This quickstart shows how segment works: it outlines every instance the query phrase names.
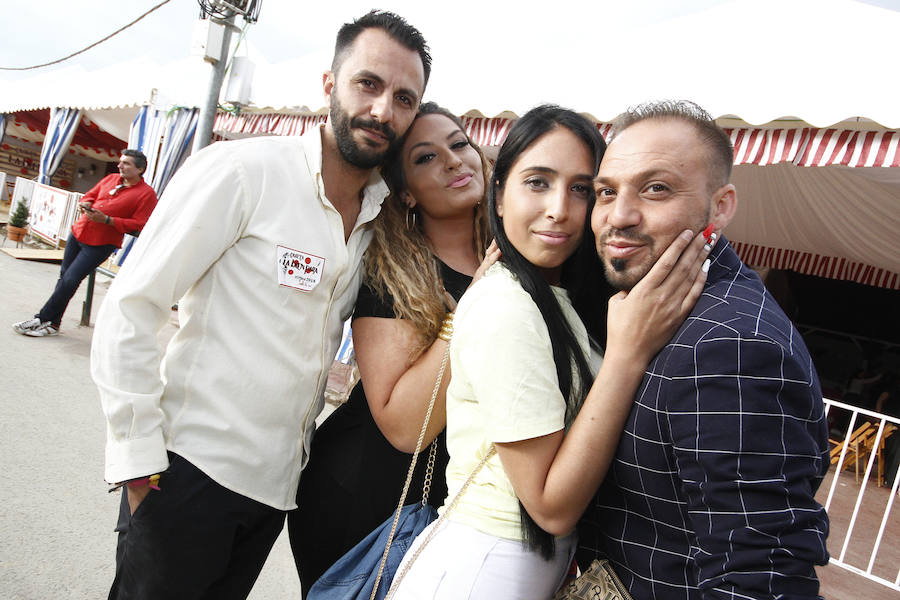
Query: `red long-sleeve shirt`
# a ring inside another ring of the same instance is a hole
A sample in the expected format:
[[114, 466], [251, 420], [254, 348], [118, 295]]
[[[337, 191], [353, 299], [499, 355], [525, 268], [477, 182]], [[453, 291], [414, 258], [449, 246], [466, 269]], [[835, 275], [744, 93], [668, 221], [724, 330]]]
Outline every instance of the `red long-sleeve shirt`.
[[91, 221], [84, 213], [77, 219], [72, 228], [75, 238], [82, 243], [95, 246], [112, 244], [121, 247], [124, 234], [139, 231], [144, 227], [157, 202], [157, 197], [153, 188], [141, 179], [137, 184], [116, 188], [125, 182], [120, 174], [110, 174], [102, 179], [82, 197], [81, 202], [91, 202], [95, 209], [113, 218], [109, 225]]

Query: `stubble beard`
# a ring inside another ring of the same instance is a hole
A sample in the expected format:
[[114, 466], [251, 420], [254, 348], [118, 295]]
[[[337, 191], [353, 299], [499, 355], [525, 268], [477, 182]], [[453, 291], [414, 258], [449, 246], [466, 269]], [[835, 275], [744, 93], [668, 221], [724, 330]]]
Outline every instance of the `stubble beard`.
[[[609, 267], [606, 272], [607, 280], [616, 290], [629, 291], [648, 273], [658, 256], [654, 256], [648, 265], [644, 265], [637, 263], [631, 265], [629, 260], [617, 258], [608, 260], [607, 263]], [[631, 271], [629, 273], [629, 267], [631, 267]]]
[[[651, 236], [628, 230], [622, 230], [608, 229], [598, 240], [598, 247], [604, 244], [611, 237], [623, 238], [644, 243], [649, 252], [649, 256], [644, 263], [618, 258], [604, 258], [604, 262], [607, 267], [605, 275], [609, 284], [618, 290], [629, 291], [649, 272], [674, 239], [670, 240], [668, 244], [658, 247], [657, 240]], [[709, 221], [711, 212], [708, 207], [704, 217], [691, 228], [695, 233], [699, 233]]]
[[622, 230], [608, 229], [598, 240], [598, 246], [605, 248], [606, 241], [613, 237], [639, 242], [649, 251], [649, 257], [644, 264], [635, 259], [613, 258], [604, 257], [601, 250], [601, 255], [606, 266], [605, 276], [609, 284], [618, 290], [629, 291], [644, 277], [658, 258], [655, 251], [656, 247], [655, 240], [651, 237], [628, 230]]
[[[336, 94], [332, 98], [332, 105], [329, 113], [338, 149], [344, 161], [355, 167], [362, 169], [370, 169], [380, 166], [383, 162], [386, 155], [395, 149], [399, 141], [398, 136], [389, 125], [357, 117], [351, 118], [343, 109]], [[366, 148], [358, 144], [353, 138], [352, 129], [362, 127], [377, 131], [388, 139], [388, 147], [381, 151]]]

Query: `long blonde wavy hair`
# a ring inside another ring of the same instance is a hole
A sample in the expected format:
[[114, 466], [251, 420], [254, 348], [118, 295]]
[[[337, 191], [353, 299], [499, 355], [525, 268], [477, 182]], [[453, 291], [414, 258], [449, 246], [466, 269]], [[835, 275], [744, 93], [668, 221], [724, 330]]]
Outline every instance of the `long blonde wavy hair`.
[[[415, 219], [414, 223], [408, 223], [407, 205], [399, 198], [408, 189], [399, 149], [385, 161], [381, 172], [391, 189], [391, 195], [386, 199], [378, 216], [373, 223], [373, 238], [366, 254], [364, 265], [364, 281], [382, 298], [393, 297], [395, 316], [409, 321], [415, 328], [417, 339], [409, 358], [411, 364], [435, 341], [448, 307], [438, 263], [421, 223], [422, 219]], [[491, 242], [486, 197], [474, 207], [473, 246], [479, 261], [483, 259], [486, 247]], [[491, 165], [479, 147], [471, 140], [459, 118], [433, 102], [420, 105], [416, 118], [437, 113], [450, 119], [460, 128], [481, 159], [486, 194], [490, 183]]]

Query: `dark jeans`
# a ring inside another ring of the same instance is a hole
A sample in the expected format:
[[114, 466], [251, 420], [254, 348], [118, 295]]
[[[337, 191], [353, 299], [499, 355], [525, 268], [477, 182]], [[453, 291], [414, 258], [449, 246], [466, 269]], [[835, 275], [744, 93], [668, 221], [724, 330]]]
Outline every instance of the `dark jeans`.
[[66, 245], [61, 267], [60, 274], [53, 293], [39, 312], [35, 316], [41, 320], [50, 322], [58, 328], [68, 304], [77, 291], [81, 281], [85, 278], [108, 258], [117, 247], [113, 245], [92, 246], [79, 242], [71, 232]]
[[169, 452], [170, 467], [160, 478], [158, 491], [152, 489], [132, 516], [123, 491], [117, 528], [119, 535], [116, 556], [116, 575], [109, 594], [109, 599], [182, 600], [192, 599], [219, 600], [245, 599], [251, 590], [284, 523], [285, 512], [262, 504], [222, 487], [185, 459]]

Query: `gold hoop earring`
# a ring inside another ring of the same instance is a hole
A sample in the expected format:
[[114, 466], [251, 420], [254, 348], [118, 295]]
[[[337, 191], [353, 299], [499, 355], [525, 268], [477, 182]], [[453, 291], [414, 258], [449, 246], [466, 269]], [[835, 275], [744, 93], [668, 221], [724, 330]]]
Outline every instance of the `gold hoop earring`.
[[417, 215], [413, 208], [407, 205], [406, 218], [406, 224], [407, 230], [411, 230], [417, 227]]

